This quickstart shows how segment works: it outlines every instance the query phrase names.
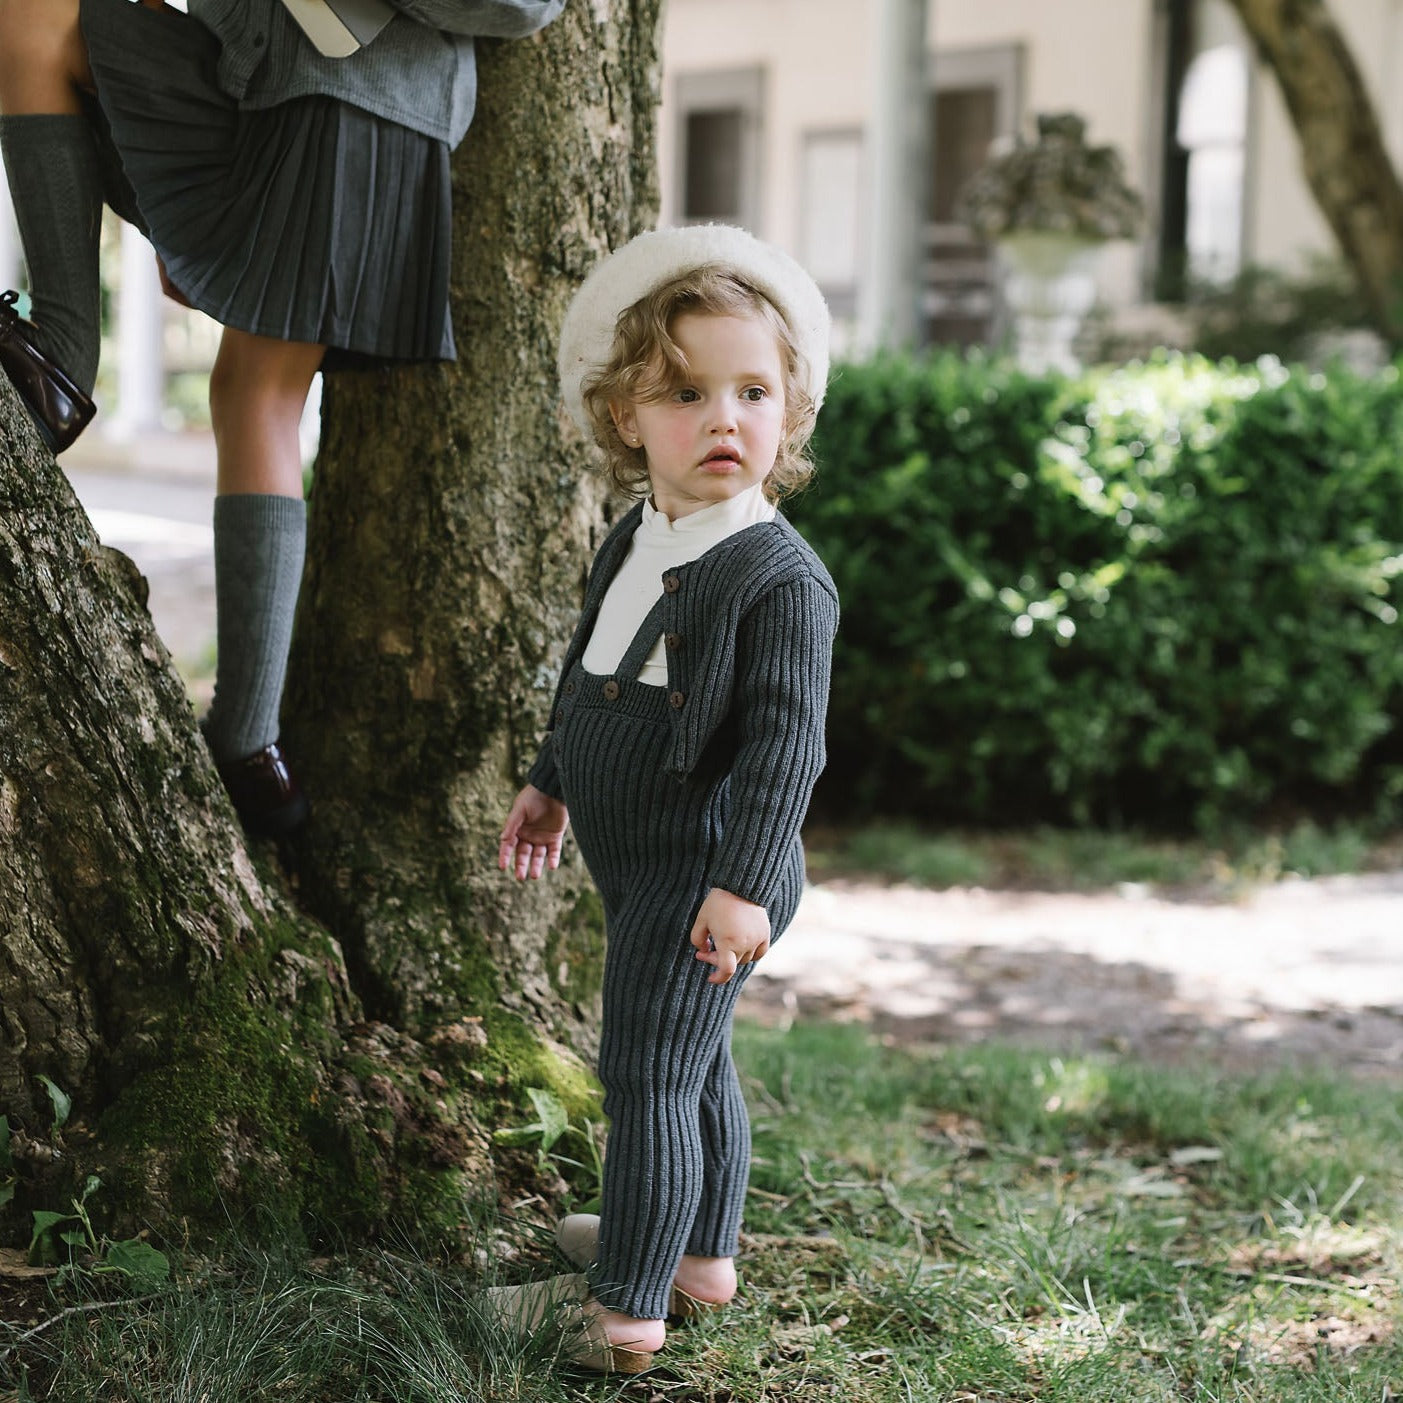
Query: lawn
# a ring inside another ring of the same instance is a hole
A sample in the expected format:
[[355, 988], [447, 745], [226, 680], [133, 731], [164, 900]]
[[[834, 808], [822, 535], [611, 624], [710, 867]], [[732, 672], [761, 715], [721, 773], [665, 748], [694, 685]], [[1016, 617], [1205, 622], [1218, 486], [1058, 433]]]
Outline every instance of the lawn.
[[816, 881], [839, 875], [888, 880], [931, 888], [976, 887], [1053, 892], [1098, 890], [1130, 884], [1176, 893], [1229, 899], [1286, 877], [1313, 877], [1396, 870], [1403, 866], [1403, 832], [1345, 821], [1328, 824], [1300, 820], [1271, 829], [1247, 825], [1211, 836], [1165, 836], [1134, 831], [1037, 827], [1007, 831], [928, 829], [910, 823], [871, 824], [852, 829], [818, 828], [805, 832], [809, 872]]
[[175, 1283], [138, 1300], [123, 1296], [114, 1280], [82, 1273], [32, 1299], [38, 1318], [0, 1326], [0, 1401], [47, 1403], [528, 1403], [619, 1398], [649, 1403], [755, 1403], [765, 1400], [1117, 1403], [1142, 1400], [1383, 1403], [1403, 1388], [1399, 1271], [1403, 1256], [1403, 1108], [1396, 1086], [1320, 1074], [1279, 1073], [1230, 1080], [1209, 1067], [1169, 1070], [1106, 1056], [1073, 1060], [994, 1047], [937, 1050], [888, 1045], [851, 1026], [800, 1023], [784, 1031], [740, 1025], [736, 1044], [752, 1107], [756, 1141], [740, 1300], [728, 1312], [673, 1330], [659, 1368], [635, 1381], [580, 1378], [557, 1364], [549, 1337], [523, 1350], [498, 1334], [480, 1312], [479, 1285], [555, 1270], [538, 1202], [484, 1209], [478, 1246], [459, 1263], [432, 1263], [391, 1245], [321, 1256], [231, 1249], [216, 1260], [177, 1253]]

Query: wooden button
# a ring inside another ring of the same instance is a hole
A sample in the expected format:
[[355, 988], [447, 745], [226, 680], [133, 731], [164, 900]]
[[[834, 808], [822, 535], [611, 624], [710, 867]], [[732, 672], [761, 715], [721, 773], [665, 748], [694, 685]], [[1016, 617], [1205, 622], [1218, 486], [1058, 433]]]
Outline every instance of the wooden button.
[[685, 702], [685, 695], [680, 691], [673, 691], [669, 697], [669, 703], [675, 709], [681, 709]]
[[620, 687], [616, 680], [611, 678], [604, 683], [602, 690], [603, 695], [607, 700], [612, 701], [617, 700], [620, 694]]
[[674, 573], [670, 573], [663, 577], [663, 586], [666, 593], [673, 594], [677, 592], [681, 586], [681, 581], [679, 576]]
[[668, 649], [675, 650], [680, 648], [683, 640], [681, 635], [677, 633], [669, 633], [665, 635], [665, 644]]

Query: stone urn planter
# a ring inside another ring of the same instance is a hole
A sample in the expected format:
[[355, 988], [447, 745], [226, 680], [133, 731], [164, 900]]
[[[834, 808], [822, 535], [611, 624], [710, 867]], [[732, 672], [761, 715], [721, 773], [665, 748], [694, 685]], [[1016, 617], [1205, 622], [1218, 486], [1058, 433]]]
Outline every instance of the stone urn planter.
[[1080, 369], [1074, 346], [1082, 322], [1097, 300], [1096, 266], [1101, 257], [1104, 241], [1051, 231], [1027, 230], [997, 240], [1002, 295], [1010, 316], [1016, 358], [1021, 368], [1039, 374], [1052, 370], [1070, 374]]
[[960, 194], [961, 210], [975, 233], [998, 249], [1002, 293], [1011, 317], [1014, 353], [1021, 367], [1035, 374], [1053, 370], [1070, 373], [1078, 369], [1074, 337], [1097, 298], [1096, 266], [1107, 240], [1134, 236], [1140, 228], [1144, 210], [1139, 196], [1126, 182], [1120, 156], [1112, 147], [1087, 147], [1084, 120], [1072, 112], [1038, 116], [1036, 143], [1018, 145], [990, 161]]

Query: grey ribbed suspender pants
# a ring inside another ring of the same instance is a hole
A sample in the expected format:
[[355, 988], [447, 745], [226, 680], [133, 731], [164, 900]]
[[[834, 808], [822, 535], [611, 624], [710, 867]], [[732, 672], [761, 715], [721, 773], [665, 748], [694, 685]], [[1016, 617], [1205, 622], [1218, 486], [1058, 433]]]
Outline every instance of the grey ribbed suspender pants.
[[[669, 692], [635, 680], [660, 631], [657, 610], [644, 623], [614, 675], [607, 679], [572, 667], [559, 695], [553, 745], [576, 839], [604, 902], [607, 932], [603, 1029], [598, 1068], [611, 1125], [605, 1165], [599, 1254], [591, 1275], [594, 1295], [605, 1306], [644, 1319], [663, 1318], [681, 1255], [735, 1256], [748, 1175], [751, 1140], [747, 1114], [730, 1051], [731, 1015], [749, 967], [723, 986], [707, 983], [710, 967], [697, 960], [688, 936], [706, 890], [707, 858], [725, 823], [729, 797], [725, 772], [704, 764], [685, 778], [669, 772]], [[792, 920], [803, 885], [803, 852], [795, 841], [769, 912], [773, 940]]]

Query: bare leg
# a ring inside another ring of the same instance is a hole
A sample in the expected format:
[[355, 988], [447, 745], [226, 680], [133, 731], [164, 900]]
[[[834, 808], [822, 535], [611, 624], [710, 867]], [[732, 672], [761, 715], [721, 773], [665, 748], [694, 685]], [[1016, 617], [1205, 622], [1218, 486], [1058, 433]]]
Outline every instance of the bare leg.
[[[215, 693], [204, 729], [220, 767], [244, 763], [265, 752], [278, 739], [280, 702], [303, 563], [305, 524], [298, 428], [310, 383], [324, 352], [319, 345], [283, 342], [226, 328], [211, 377], [210, 398], [217, 452], [218, 492], [215, 508], [215, 548], [218, 648]], [[261, 823], [256, 795], [242, 795], [230, 789], [247, 825]], [[288, 797], [277, 784], [269, 802], [272, 809], [284, 809]]]
[[92, 80], [78, 18], [78, 0], [0, 0], [0, 113], [7, 115], [32, 114], [79, 114], [79, 89], [91, 89]]
[[311, 383], [324, 355], [323, 346], [281, 341], [228, 328], [224, 329], [210, 382], [210, 405], [217, 452], [218, 477], [217, 490], [222, 495], [257, 493], [302, 498], [302, 469], [298, 431]]

